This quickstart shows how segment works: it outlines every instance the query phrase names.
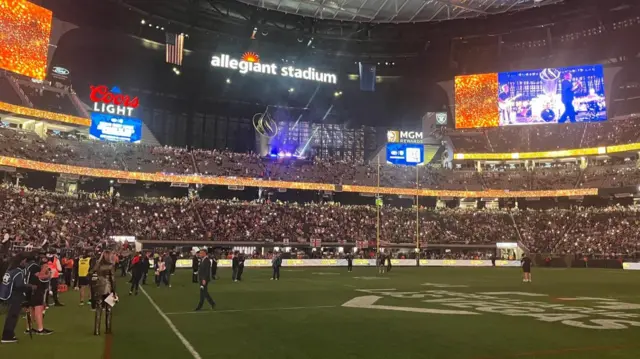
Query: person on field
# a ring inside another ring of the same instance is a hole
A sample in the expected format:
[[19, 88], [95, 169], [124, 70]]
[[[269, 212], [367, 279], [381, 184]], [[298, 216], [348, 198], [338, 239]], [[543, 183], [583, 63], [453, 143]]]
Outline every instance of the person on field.
[[131, 262], [131, 274], [132, 272], [131, 285], [129, 295], [133, 294], [138, 295], [140, 283], [144, 272], [145, 271], [144, 264], [141, 253], [137, 253], [134, 257]]
[[349, 253], [348, 252], [345, 258], [347, 261], [347, 268], [348, 272], [352, 272], [353, 266], [353, 254]]
[[62, 273], [63, 268], [57, 254], [55, 250], [51, 250], [47, 256], [48, 261], [47, 265], [49, 266], [51, 273], [50, 288], [47, 293], [46, 302], [48, 306], [50, 302], [50, 297], [52, 297], [54, 302], [54, 306], [64, 306], [59, 300], [58, 291], [58, 287], [60, 283], [59, 279]]
[[7, 344], [10, 343], [15, 343], [18, 341], [15, 334], [15, 330], [18, 322], [22, 305], [25, 299], [25, 293], [30, 293], [32, 288], [26, 283], [25, 274], [25, 269], [27, 262], [27, 255], [23, 253], [17, 255], [10, 261], [8, 269], [3, 275], [0, 285], [0, 301], [6, 301], [8, 307], [8, 311], [6, 315], [2, 334], [1, 343]]
[[110, 250], [105, 250], [95, 264], [91, 269], [91, 283], [94, 294], [94, 300], [96, 311], [94, 321], [94, 335], [100, 335], [102, 312], [104, 312], [105, 326], [105, 334], [111, 334], [112, 330], [112, 306], [118, 299], [116, 292], [115, 275], [116, 270], [115, 265], [115, 259], [113, 254]]
[[198, 272], [200, 264], [200, 261], [197, 253], [193, 255], [192, 262], [192, 282], [194, 283], [198, 283]]
[[216, 252], [215, 252], [212, 248], [209, 253], [209, 257], [212, 263], [211, 264], [211, 280], [216, 280], [217, 276], [218, 261]]
[[86, 289], [90, 284], [89, 272], [92, 264], [92, 258], [85, 253], [82, 253], [76, 262], [77, 271], [76, 276], [75, 284], [80, 296], [80, 305], [83, 306], [85, 299], [85, 293]]
[[143, 267], [142, 280], [142, 284], [145, 285], [146, 285], [149, 270], [151, 269], [149, 255], [148, 253], [142, 256]]
[[235, 282], [237, 282], [238, 271], [239, 261], [239, 254], [237, 251], [233, 254], [232, 261], [232, 280]]
[[521, 260], [521, 264], [523, 272], [523, 282], [531, 282], [531, 259], [525, 254], [524, 253]]
[[216, 303], [211, 297], [208, 291], [208, 285], [211, 280], [211, 259], [207, 257], [207, 253], [203, 250], [198, 253], [201, 259], [200, 264], [198, 271], [198, 275], [200, 286], [200, 293], [199, 302], [194, 311], [199, 311], [201, 310], [205, 300], [206, 300], [213, 310], [215, 307]]
[[158, 288], [163, 281], [168, 287], [168, 284], [166, 280], [166, 265], [163, 257], [158, 257], [159, 258], [156, 258], [157, 267], [156, 265], [155, 278], [156, 285]]
[[171, 280], [171, 276], [174, 270], [175, 264], [175, 262], [172, 255], [168, 253], [166, 253], [163, 258], [166, 270], [165, 269], [163, 280], [166, 286], [171, 287], [170, 280]]
[[[51, 270], [48, 265], [48, 261], [44, 253], [37, 257], [37, 260], [30, 260], [26, 265], [25, 272], [26, 282], [31, 285], [33, 289], [27, 297], [27, 304], [32, 318], [35, 322], [35, 328], [27, 329], [27, 334], [46, 335], [50, 335], [54, 331], [44, 328], [44, 314], [46, 306], [46, 296], [49, 289], [51, 277]], [[27, 327], [30, 328], [29, 322]]]
[[275, 253], [272, 260], [273, 275], [271, 279], [272, 280], [279, 280], [280, 276], [280, 268], [282, 264], [282, 259], [280, 254], [279, 253]]
[[244, 271], [245, 263], [245, 256], [243, 252], [241, 253], [240, 254], [238, 260], [238, 267], [237, 278], [236, 276], [237, 281], [241, 281], [242, 279], [242, 275]]

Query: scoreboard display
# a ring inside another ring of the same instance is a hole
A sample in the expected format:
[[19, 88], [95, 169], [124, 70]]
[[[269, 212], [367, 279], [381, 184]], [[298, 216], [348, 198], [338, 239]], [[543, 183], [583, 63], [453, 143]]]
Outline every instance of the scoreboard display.
[[424, 145], [420, 144], [396, 143], [388, 143], [386, 150], [386, 159], [389, 164], [412, 166], [421, 165], [424, 161]]

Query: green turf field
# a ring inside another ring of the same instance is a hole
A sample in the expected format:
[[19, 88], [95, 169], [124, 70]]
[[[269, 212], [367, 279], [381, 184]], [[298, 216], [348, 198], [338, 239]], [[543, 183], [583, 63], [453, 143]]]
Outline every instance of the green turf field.
[[[45, 320], [56, 332], [53, 336], [29, 338], [20, 333], [20, 344], [0, 346], [0, 358], [27, 357], [44, 354], [50, 359], [61, 358], [97, 359], [105, 356], [105, 347], [109, 358], [233, 358], [244, 359], [267, 358], [323, 359], [330, 358], [429, 358], [441, 359], [553, 358], [574, 359], [640, 358], [640, 273], [631, 271], [588, 269], [550, 269], [534, 268], [533, 283], [521, 283], [519, 269], [497, 268], [394, 268], [392, 272], [379, 278], [374, 268], [355, 268], [351, 274], [340, 268], [283, 268], [281, 281], [269, 281], [270, 270], [248, 268], [243, 283], [231, 283], [229, 269], [219, 270], [220, 280], [210, 285], [210, 292], [218, 304], [216, 310], [193, 313], [198, 299], [198, 287], [190, 282], [190, 271], [179, 271], [172, 279], [173, 288], [144, 287], [149, 297], [142, 293], [136, 297], [127, 297], [124, 282], [120, 283], [121, 302], [115, 309], [114, 334], [107, 346], [104, 339], [91, 336], [92, 312], [77, 306], [77, 293], [71, 291], [63, 296], [68, 307], [52, 309]], [[162, 316], [148, 298], [163, 312]]]

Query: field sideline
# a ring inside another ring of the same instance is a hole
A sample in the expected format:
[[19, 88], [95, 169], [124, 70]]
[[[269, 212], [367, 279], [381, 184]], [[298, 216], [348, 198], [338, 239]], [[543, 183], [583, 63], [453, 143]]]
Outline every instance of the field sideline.
[[618, 270], [533, 268], [533, 283], [521, 283], [519, 268], [398, 268], [383, 276], [378, 276], [374, 268], [356, 268], [350, 274], [343, 268], [283, 268], [281, 281], [269, 281], [270, 270], [247, 268], [242, 283], [232, 283], [229, 269], [219, 270], [220, 279], [210, 286], [210, 292], [218, 304], [215, 311], [192, 312], [198, 301], [198, 286], [192, 283], [189, 270], [178, 271], [172, 278], [172, 288], [146, 286], [143, 294], [129, 298], [125, 280], [119, 283], [120, 304], [115, 308], [114, 333], [110, 339], [91, 336], [92, 314], [86, 307], [78, 307], [77, 292], [64, 293], [63, 300], [68, 306], [50, 310], [45, 319], [47, 326], [57, 331], [53, 336], [30, 338], [20, 332], [20, 344], [0, 346], [1, 357], [47, 355], [49, 359], [63, 358], [96, 359], [149, 357], [185, 359], [214, 358], [373, 358], [497, 359], [502, 358], [521, 358], [604, 359], [637, 358], [640, 351], [640, 309], [639, 272]]

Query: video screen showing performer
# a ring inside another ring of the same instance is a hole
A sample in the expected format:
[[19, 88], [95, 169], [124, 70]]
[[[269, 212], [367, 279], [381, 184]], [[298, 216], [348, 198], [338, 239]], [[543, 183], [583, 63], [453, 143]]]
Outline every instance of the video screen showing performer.
[[607, 120], [604, 75], [602, 65], [590, 65], [586, 66], [559, 68], [549, 68], [537, 70], [498, 73], [499, 86], [498, 101], [500, 126], [504, 126], [557, 123], [598, 122]]

